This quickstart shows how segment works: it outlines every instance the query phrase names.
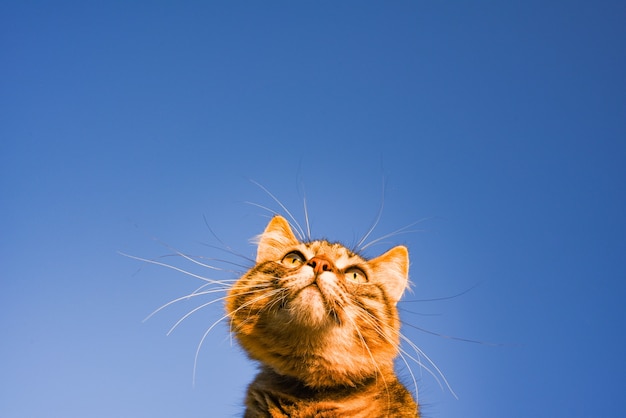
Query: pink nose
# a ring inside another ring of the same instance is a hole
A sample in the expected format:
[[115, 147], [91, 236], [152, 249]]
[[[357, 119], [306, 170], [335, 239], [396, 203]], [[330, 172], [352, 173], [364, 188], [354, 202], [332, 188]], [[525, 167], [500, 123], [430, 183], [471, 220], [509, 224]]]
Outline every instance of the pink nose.
[[334, 267], [332, 263], [328, 260], [320, 256], [316, 256], [309, 260], [307, 264], [313, 268], [315, 274], [320, 274], [325, 271], [333, 271]]

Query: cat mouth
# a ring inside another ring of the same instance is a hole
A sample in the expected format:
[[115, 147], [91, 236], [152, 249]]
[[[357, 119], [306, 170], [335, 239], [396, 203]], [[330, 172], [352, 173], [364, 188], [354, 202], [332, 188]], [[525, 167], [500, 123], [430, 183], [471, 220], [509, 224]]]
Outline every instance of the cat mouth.
[[293, 297], [293, 299], [297, 299], [298, 298], [307, 295], [307, 297], [309, 293], [313, 294], [317, 294], [324, 302], [326, 299], [324, 295], [324, 294], [319, 286], [316, 282], [312, 282], [296, 291]]
[[317, 318], [317, 322], [325, 318], [334, 322], [337, 326], [342, 324], [340, 311], [339, 313], [337, 309], [338, 307], [337, 303], [324, 292], [316, 281], [313, 282], [299, 289], [293, 296], [290, 301], [286, 301], [283, 307], [295, 307], [299, 312], [304, 311], [308, 312], [307, 318]]

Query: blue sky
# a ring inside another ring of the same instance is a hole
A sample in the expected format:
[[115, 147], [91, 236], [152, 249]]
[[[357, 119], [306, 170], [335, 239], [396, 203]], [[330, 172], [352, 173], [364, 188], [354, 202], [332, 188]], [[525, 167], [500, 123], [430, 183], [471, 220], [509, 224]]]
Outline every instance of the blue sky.
[[[0, 4], [0, 280], [0, 417], [238, 417], [246, 386], [255, 368], [230, 340], [224, 323], [214, 329], [200, 350], [195, 387], [192, 383], [194, 353], [204, 331], [223, 314], [219, 302], [200, 311], [166, 337], [167, 329], [196, 304], [179, 303], [142, 322], [156, 308], [197, 288], [202, 283], [181, 273], [120, 256], [117, 251], [172, 263], [214, 278], [236, 278], [236, 272], [212, 272], [171, 256], [171, 247], [188, 254], [247, 264], [223, 247], [250, 257], [255, 250], [249, 239], [262, 231], [270, 213], [254, 204], [282, 210], [253, 180], [267, 188], [302, 222], [305, 196], [314, 235], [352, 244], [368, 230], [384, 200], [384, 212], [372, 239], [422, 219], [409, 233], [395, 236], [367, 249], [371, 257], [398, 243], [410, 247], [413, 290], [401, 304], [405, 335], [422, 348], [444, 373], [459, 399], [414, 363], [425, 417], [622, 417], [625, 409], [626, 188], [626, 8], [622, 2], [477, 2], [68, 2], [10, 1]], [[476, 340], [483, 344], [457, 341], [444, 336]], [[407, 369], [399, 372], [409, 384]]]

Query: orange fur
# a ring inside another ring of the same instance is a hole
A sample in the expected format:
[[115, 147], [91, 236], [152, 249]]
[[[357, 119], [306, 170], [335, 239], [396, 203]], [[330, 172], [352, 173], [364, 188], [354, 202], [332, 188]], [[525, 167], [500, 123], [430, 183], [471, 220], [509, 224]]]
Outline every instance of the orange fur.
[[238, 280], [229, 291], [226, 301], [226, 309], [230, 318], [232, 331], [249, 356], [262, 364], [261, 371], [248, 389], [245, 417], [419, 417], [418, 407], [406, 388], [398, 381], [393, 365], [399, 347], [399, 322], [396, 305], [408, 283], [408, 250], [401, 245], [369, 261], [340, 245], [325, 241], [299, 242], [284, 218], [277, 216], [272, 219], [259, 239], [256, 265]]

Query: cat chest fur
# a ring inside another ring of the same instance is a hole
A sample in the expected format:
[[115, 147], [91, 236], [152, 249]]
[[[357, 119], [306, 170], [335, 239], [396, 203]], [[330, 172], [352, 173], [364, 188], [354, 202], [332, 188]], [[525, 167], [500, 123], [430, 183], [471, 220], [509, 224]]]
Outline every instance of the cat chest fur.
[[268, 368], [262, 370], [248, 389], [245, 418], [276, 417], [291, 417], [295, 418], [316, 417], [336, 418], [343, 417], [366, 418], [401, 417], [418, 417], [417, 408], [411, 396], [404, 386], [398, 382], [393, 374], [367, 379], [354, 387], [338, 387], [313, 389], [306, 386], [294, 379], [277, 374]]

